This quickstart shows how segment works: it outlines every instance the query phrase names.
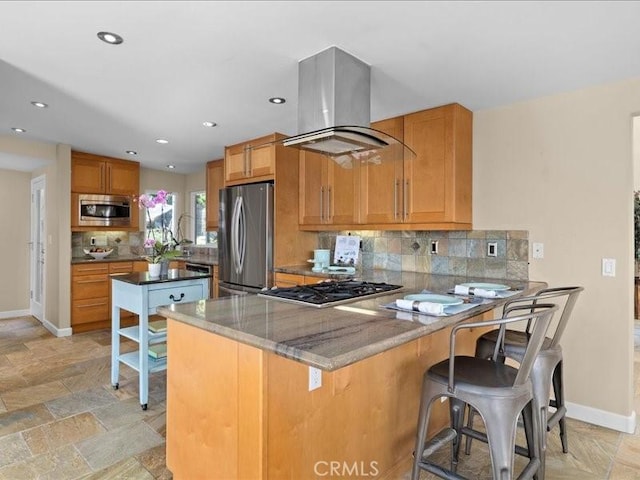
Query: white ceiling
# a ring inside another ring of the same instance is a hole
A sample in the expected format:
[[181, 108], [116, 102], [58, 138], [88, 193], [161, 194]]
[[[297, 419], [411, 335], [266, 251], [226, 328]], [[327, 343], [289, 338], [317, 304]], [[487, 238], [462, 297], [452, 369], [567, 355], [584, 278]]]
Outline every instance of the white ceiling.
[[[163, 169], [171, 162], [181, 174], [201, 170], [205, 161], [222, 157], [224, 146], [277, 131], [287, 134], [297, 134], [297, 62], [335, 44], [372, 66], [371, 121], [457, 101], [473, 111], [492, 108], [527, 99], [640, 76], [640, 1], [497, 2], [271, 1], [243, 2], [138, 1], [0, 2], [0, 135], [16, 135], [10, 127], [26, 128], [23, 139], [70, 144], [74, 149], [127, 159], [126, 149], [138, 151], [137, 159], [147, 168]], [[0, 168], [33, 169], [29, 160], [0, 154]], [[123, 45], [113, 46], [97, 40], [96, 33], [107, 30], [125, 37]], [[270, 96], [284, 96], [288, 101], [279, 107], [266, 102]], [[46, 110], [30, 106], [33, 99], [50, 104]], [[219, 123], [214, 129], [200, 126], [205, 119]], [[157, 145], [156, 138], [168, 138], [169, 145]]]

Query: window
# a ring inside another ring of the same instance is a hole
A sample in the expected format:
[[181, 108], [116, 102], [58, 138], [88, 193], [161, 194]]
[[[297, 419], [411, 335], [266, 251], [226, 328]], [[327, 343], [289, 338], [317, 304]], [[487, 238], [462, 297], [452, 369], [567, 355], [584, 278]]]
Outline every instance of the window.
[[[167, 231], [176, 232], [176, 224], [177, 220], [174, 215], [174, 210], [177, 197], [175, 193], [167, 193], [167, 200], [165, 205], [155, 205], [154, 207], [146, 209], [145, 229], [147, 230], [147, 237], [156, 239], [165, 242], [171, 240], [167, 235]], [[148, 191], [147, 194], [153, 198], [157, 195], [157, 191]]]
[[194, 192], [191, 192], [191, 215], [193, 219], [193, 235], [195, 245], [217, 246], [217, 231], [207, 232], [206, 227], [206, 193], [203, 191], [198, 191]]

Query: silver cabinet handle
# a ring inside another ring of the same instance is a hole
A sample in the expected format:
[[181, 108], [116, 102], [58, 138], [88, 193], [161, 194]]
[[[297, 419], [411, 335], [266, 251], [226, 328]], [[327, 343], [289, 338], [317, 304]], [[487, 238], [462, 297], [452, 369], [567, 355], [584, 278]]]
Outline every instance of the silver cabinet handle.
[[329, 187], [327, 187], [327, 213], [326, 217], [327, 221], [329, 223], [333, 216], [331, 207], [332, 205], [332, 189], [329, 185]]
[[403, 211], [404, 209], [403, 217], [405, 221], [408, 219], [409, 215], [408, 198], [410, 181], [407, 179], [405, 183], [405, 186], [403, 194]]
[[320, 191], [320, 218], [321, 222], [324, 222], [324, 186], [321, 186]]
[[395, 178], [394, 183], [394, 219], [397, 220], [398, 216], [398, 194], [399, 180]]

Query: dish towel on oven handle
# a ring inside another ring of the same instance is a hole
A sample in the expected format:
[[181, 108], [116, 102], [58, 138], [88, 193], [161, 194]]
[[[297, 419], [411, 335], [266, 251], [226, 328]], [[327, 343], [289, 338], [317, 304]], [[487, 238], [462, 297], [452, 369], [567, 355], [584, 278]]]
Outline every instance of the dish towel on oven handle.
[[454, 289], [454, 294], [459, 295], [472, 295], [477, 297], [490, 298], [495, 298], [499, 296], [496, 291], [464, 286], [462, 285], [456, 285]]
[[404, 310], [408, 310], [417, 311], [431, 315], [444, 315], [444, 305], [430, 302], [421, 302], [410, 300], [401, 299], [397, 299], [395, 302], [397, 307]]

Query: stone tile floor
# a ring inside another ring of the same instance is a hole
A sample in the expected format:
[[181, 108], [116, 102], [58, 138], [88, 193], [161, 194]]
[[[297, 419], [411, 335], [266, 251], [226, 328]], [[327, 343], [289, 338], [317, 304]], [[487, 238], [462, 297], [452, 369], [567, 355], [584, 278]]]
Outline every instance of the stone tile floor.
[[[0, 480], [50, 479], [55, 480], [89, 479], [93, 480], [120, 479], [172, 479], [165, 465], [165, 438], [166, 374], [153, 374], [150, 380], [149, 408], [145, 412], [139, 407], [137, 373], [125, 366], [121, 366], [120, 389], [112, 390], [110, 382], [110, 332], [105, 330], [55, 338], [32, 316], [0, 320]], [[570, 454], [563, 455], [556, 432], [550, 435], [546, 479], [640, 479], [640, 427], [634, 435], [625, 434], [569, 419]], [[462, 455], [459, 472], [473, 479], [490, 478], [487, 446], [475, 440], [471, 456]], [[635, 362], [636, 396], [636, 411], [640, 411], [640, 345], [636, 344]], [[122, 350], [135, 350], [135, 343], [122, 341]], [[422, 479], [436, 478], [423, 472]]]
[[[46, 479], [57, 480], [86, 479], [168, 479], [172, 477], [165, 465], [165, 435], [166, 375], [161, 373], [150, 376], [149, 409], [144, 412], [139, 405], [137, 373], [126, 366], [121, 366], [119, 390], [112, 389], [110, 379], [110, 330], [104, 330], [57, 338], [52, 335], [32, 316], [0, 320], [0, 480]], [[122, 341], [123, 352], [136, 349], [132, 341]]]

